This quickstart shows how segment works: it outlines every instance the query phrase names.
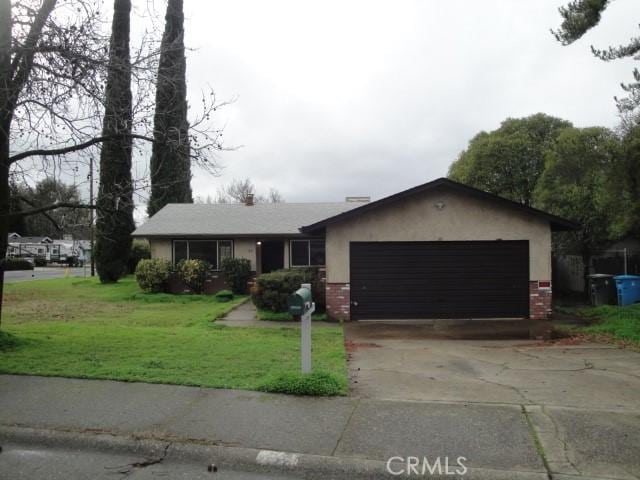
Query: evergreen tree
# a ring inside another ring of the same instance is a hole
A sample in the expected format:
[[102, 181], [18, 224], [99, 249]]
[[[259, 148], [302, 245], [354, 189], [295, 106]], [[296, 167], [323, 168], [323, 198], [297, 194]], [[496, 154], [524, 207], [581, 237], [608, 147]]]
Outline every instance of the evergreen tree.
[[562, 130], [572, 126], [570, 122], [541, 113], [516, 119], [507, 118], [496, 131], [478, 133], [469, 143], [467, 148], [450, 167], [448, 176], [452, 179], [530, 206], [533, 204], [533, 192], [545, 165], [545, 151]]
[[96, 226], [97, 238], [95, 257], [100, 280], [104, 283], [117, 281], [125, 272], [131, 245], [131, 233], [135, 226], [133, 219], [133, 187], [131, 173], [132, 159], [132, 112], [131, 71], [129, 47], [131, 0], [115, 0], [109, 55], [109, 66], [106, 90], [103, 136], [110, 137], [102, 143], [100, 162], [100, 180], [98, 196], [96, 205], [98, 209]]
[[[573, 0], [565, 6], [559, 7], [559, 12], [562, 18], [562, 22], [559, 29], [551, 31], [562, 45], [569, 45], [581, 38], [590, 30], [598, 25], [604, 12], [611, 4], [611, 0]], [[626, 130], [636, 127], [640, 121], [640, 70], [633, 68], [633, 81], [629, 83], [622, 83], [621, 87], [628, 95], [624, 98], [615, 98], [619, 110], [623, 121], [622, 127]], [[634, 36], [625, 44], [601, 50], [591, 46], [592, 53], [598, 58], [605, 61], [628, 58], [639, 59], [640, 47], [640, 36]]]
[[186, 83], [186, 63], [184, 41], [184, 25], [183, 0], [168, 0], [165, 22], [165, 29], [162, 40], [157, 82], [156, 105], [154, 120], [154, 140], [150, 164], [151, 186], [151, 194], [148, 206], [148, 213], [150, 217], [168, 203], [192, 203], [190, 156], [189, 129], [187, 118]]

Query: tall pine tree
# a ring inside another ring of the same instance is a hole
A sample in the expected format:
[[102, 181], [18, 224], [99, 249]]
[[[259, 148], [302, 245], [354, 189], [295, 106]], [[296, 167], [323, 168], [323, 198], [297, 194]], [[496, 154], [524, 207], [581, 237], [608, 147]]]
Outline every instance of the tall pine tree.
[[183, 0], [168, 0], [165, 22], [165, 29], [162, 40], [157, 82], [156, 105], [154, 120], [154, 140], [150, 164], [151, 184], [151, 194], [147, 209], [150, 217], [168, 203], [192, 203], [190, 155], [187, 114], [186, 85], [186, 63], [184, 41], [184, 23]]
[[133, 216], [133, 186], [131, 174], [132, 158], [132, 106], [130, 54], [129, 49], [131, 0], [115, 0], [109, 55], [109, 65], [105, 101], [105, 113], [103, 125], [103, 136], [110, 137], [102, 143], [100, 162], [100, 181], [97, 202], [97, 221], [96, 226], [97, 238], [95, 258], [100, 280], [104, 283], [117, 281], [125, 272], [131, 245], [131, 233], [135, 227]]

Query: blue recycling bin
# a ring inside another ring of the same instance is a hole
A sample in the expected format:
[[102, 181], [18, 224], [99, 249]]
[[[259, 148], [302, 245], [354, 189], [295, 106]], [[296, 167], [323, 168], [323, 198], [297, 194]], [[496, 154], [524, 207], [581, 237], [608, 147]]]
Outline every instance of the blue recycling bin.
[[619, 275], [614, 277], [616, 284], [618, 300], [618, 305], [623, 306], [631, 305], [640, 301], [640, 276], [634, 275]]

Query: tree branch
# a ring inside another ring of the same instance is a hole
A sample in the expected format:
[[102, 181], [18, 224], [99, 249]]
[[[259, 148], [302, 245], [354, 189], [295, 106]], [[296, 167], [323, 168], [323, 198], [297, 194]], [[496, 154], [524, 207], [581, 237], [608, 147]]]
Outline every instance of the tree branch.
[[[61, 228], [55, 220], [48, 213], [44, 212], [42, 212], [42, 213], [53, 225], [58, 231], [62, 230]], [[30, 200], [22, 196], [15, 197], [32, 207], [37, 208], [35, 204]], [[16, 214], [20, 214], [22, 212], [16, 212]]]
[[85, 204], [74, 202], [56, 202], [46, 206], [30, 209], [32, 210], [21, 211], [12, 213], [7, 216], [12, 219], [40, 214], [44, 214], [46, 212], [60, 208], [71, 208], [94, 209], [99, 208], [95, 205]]
[[22, 152], [9, 157], [9, 163], [14, 163], [16, 162], [32, 156], [48, 156], [61, 155], [85, 149], [96, 144], [103, 142], [109, 139], [128, 136], [134, 139], [139, 139], [153, 142], [154, 139], [143, 135], [132, 134], [128, 135], [111, 135], [96, 137], [83, 143], [55, 149], [38, 149]]

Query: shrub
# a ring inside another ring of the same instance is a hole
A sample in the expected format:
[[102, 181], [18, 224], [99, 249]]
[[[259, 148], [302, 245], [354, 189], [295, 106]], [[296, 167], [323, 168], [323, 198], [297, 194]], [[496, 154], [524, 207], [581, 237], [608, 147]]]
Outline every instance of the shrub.
[[253, 301], [258, 308], [268, 310], [275, 312], [283, 312], [287, 311], [287, 296], [299, 288], [301, 283], [311, 283], [312, 287], [312, 296], [318, 311], [323, 311], [325, 307], [325, 297], [324, 284], [321, 282], [316, 269], [310, 268], [308, 269], [300, 269], [282, 270], [261, 275], [257, 277], [256, 286], [252, 291], [252, 297]]
[[135, 272], [136, 281], [143, 291], [151, 293], [165, 292], [171, 269], [171, 264], [168, 260], [157, 258], [159, 259], [143, 259], [138, 262]]
[[246, 292], [247, 288], [247, 283], [251, 277], [251, 269], [250, 260], [243, 258], [226, 258], [221, 261], [220, 269], [224, 276], [227, 283], [230, 287], [233, 293], [242, 294]]
[[229, 290], [219, 290], [215, 295], [215, 296], [218, 301], [225, 302], [232, 300], [234, 296], [233, 292]]
[[26, 259], [20, 258], [5, 258], [5, 271], [28, 270], [34, 270], [34, 265]]
[[287, 309], [287, 297], [304, 283], [304, 278], [300, 270], [282, 270], [259, 275], [256, 280], [256, 287], [252, 293], [252, 298], [256, 306], [261, 309], [270, 310], [276, 312], [285, 312]]
[[341, 395], [346, 393], [346, 384], [330, 372], [314, 371], [312, 373], [304, 374], [298, 372], [294, 373], [282, 373], [267, 378], [257, 389], [261, 391], [275, 393], [280, 393], [296, 395], [329, 396]]
[[177, 266], [177, 271], [180, 278], [189, 289], [198, 294], [202, 293], [206, 279], [207, 272], [210, 268], [210, 265], [206, 261], [195, 259], [191, 259], [187, 260], [181, 260]]
[[47, 266], [47, 262], [46, 258], [42, 257], [36, 257], [34, 261], [35, 262], [35, 266], [40, 267], [45, 267]]
[[131, 247], [130, 254], [127, 266], [128, 273], [135, 273], [137, 265], [140, 260], [147, 259], [151, 258], [150, 246], [148, 242], [144, 240], [133, 240]]
[[306, 283], [311, 283], [312, 291], [312, 297], [316, 305], [316, 311], [320, 312], [324, 312], [326, 307], [326, 293], [325, 288], [326, 286], [324, 281], [322, 281], [317, 268], [311, 267], [303, 270]]

